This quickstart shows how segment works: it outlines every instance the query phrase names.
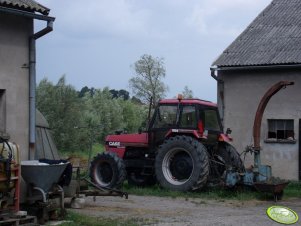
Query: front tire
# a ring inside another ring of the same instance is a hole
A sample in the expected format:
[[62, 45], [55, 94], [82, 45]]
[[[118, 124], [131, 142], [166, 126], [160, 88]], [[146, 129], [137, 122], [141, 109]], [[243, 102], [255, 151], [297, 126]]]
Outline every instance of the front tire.
[[195, 190], [203, 187], [206, 183], [208, 178], [209, 172], [209, 161], [207, 151], [204, 145], [192, 138], [187, 136], [176, 136], [168, 139], [159, 147], [158, 152], [156, 156], [155, 163], [155, 170], [157, 179], [161, 186], [168, 189], [172, 190], [183, 191]]
[[126, 172], [124, 163], [122, 159], [118, 157], [115, 153], [109, 152], [103, 152], [105, 153], [99, 154], [95, 157], [91, 163], [90, 168], [90, 177], [92, 181], [101, 187], [115, 188], [119, 188], [123, 183], [126, 178]]

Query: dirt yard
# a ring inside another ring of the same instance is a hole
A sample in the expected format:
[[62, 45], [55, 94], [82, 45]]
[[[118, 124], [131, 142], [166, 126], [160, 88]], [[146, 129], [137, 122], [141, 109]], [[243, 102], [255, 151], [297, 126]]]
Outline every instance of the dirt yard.
[[[230, 225], [246, 226], [257, 225], [255, 226], [281, 225], [268, 218], [266, 214], [266, 209], [274, 204], [288, 207], [292, 209], [301, 217], [301, 199], [292, 199], [284, 201], [280, 201], [276, 203], [272, 201], [246, 201], [242, 202], [236, 201], [220, 201], [201, 199], [193, 199], [160, 197], [140, 196], [130, 195], [128, 199], [117, 197], [97, 197], [95, 203], [92, 197], [86, 198], [86, 204], [84, 209], [73, 210], [82, 214], [94, 216], [100, 216], [110, 218], [131, 218], [146, 219], [147, 225], [156, 225], [165, 226], [169, 225], [176, 226], [184, 226], [189, 225], [193, 226], [202, 225], [228, 226]], [[300, 221], [295, 225], [301, 225]]]

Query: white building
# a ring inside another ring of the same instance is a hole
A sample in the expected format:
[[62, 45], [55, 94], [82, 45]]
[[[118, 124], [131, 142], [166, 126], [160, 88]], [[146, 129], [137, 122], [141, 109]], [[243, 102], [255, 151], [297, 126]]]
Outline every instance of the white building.
[[[265, 111], [261, 127], [261, 158], [263, 164], [271, 165], [274, 176], [288, 179], [301, 180], [301, 147], [300, 142], [301, 136], [300, 132], [301, 128], [301, 8], [301, 1], [291, 0], [273, 0], [235, 40], [218, 58], [212, 65], [212, 76], [217, 80], [218, 92], [218, 104], [225, 128], [230, 127], [233, 131], [234, 145], [240, 153], [248, 145], [252, 144], [252, 129], [257, 107], [262, 97], [271, 86], [282, 80], [292, 81], [296, 84], [280, 91], [270, 100]], [[253, 165], [253, 158], [247, 158], [245, 166]]]
[[[50, 10], [47, 8], [32, 0], [0, 0], [0, 131], [8, 133], [13, 141], [20, 145], [21, 155], [22, 160], [34, 158], [35, 142], [35, 67], [36, 60], [35, 57], [35, 44], [36, 40], [51, 31], [54, 18], [48, 16]], [[45, 28], [37, 32], [34, 31], [34, 20], [40, 20], [45, 21]]]

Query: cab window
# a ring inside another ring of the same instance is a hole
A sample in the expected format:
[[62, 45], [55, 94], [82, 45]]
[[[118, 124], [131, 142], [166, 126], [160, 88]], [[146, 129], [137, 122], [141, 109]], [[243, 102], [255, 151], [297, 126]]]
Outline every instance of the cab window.
[[210, 130], [219, 131], [221, 130], [218, 118], [217, 111], [212, 109], [207, 109], [203, 110], [203, 117], [202, 117], [204, 121], [205, 130]]
[[182, 111], [180, 122], [180, 128], [196, 128], [197, 126], [196, 114], [196, 110], [195, 106], [183, 106]]
[[176, 123], [177, 111], [177, 105], [162, 105], [160, 106], [159, 106], [156, 112], [155, 120], [153, 126], [153, 128], [166, 128], [175, 127]]

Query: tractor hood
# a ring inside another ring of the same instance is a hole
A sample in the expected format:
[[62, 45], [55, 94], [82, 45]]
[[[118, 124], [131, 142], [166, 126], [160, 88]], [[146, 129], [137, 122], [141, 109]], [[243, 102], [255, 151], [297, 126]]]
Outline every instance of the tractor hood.
[[139, 147], [147, 147], [148, 145], [148, 133], [138, 133], [136, 134], [128, 134], [112, 135], [108, 135], [106, 138], [106, 146], [113, 147], [124, 147], [128, 146]]

